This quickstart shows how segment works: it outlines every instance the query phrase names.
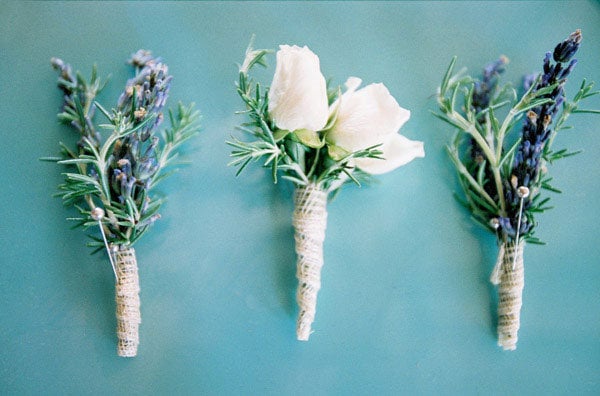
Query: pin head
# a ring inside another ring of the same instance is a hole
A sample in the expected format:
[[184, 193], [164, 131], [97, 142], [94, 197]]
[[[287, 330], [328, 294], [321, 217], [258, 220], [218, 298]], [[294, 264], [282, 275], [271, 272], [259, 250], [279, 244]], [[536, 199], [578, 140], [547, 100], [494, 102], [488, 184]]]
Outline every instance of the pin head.
[[489, 223], [492, 228], [496, 230], [500, 227], [500, 220], [499, 222], [498, 218], [492, 218]]
[[105, 213], [103, 209], [99, 207], [97, 207], [93, 209], [90, 214], [92, 218], [93, 219], [97, 221], [101, 221], [105, 214]]
[[526, 198], [529, 196], [530, 192], [529, 188], [528, 188], [524, 186], [520, 186], [517, 190], [517, 195], [521, 198]]

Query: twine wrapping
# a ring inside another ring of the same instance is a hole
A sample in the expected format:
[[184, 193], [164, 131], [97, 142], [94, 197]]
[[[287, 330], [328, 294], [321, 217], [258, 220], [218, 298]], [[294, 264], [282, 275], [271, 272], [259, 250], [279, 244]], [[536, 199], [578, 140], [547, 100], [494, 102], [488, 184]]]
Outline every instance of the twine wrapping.
[[502, 264], [504, 259], [505, 253], [505, 245], [504, 243], [499, 246], [498, 256], [497, 257], [496, 263], [493, 269], [492, 273], [490, 277], [490, 282], [494, 285], [498, 285], [500, 284], [500, 280], [502, 268]]
[[520, 325], [520, 312], [522, 304], [522, 293], [524, 285], [524, 270], [523, 259], [524, 241], [521, 241], [517, 244], [510, 242], [504, 242], [500, 250], [500, 254], [502, 254], [502, 262], [499, 277], [500, 281], [499, 286], [498, 319], [498, 345], [505, 350], [515, 350], [518, 339], [517, 335]]
[[134, 248], [120, 246], [114, 253], [116, 264], [117, 275], [116, 290], [116, 309], [117, 325], [118, 347], [118, 355], [124, 357], [132, 357], [136, 356], [139, 342], [139, 325], [141, 321], [139, 290], [140, 292], [137, 262]]
[[299, 309], [296, 332], [298, 340], [307, 341], [309, 338], [316, 311], [317, 295], [321, 285], [321, 269], [323, 265], [323, 247], [327, 218], [326, 204], [327, 200], [327, 193], [314, 184], [310, 184], [304, 187], [300, 187], [295, 190], [294, 203], [293, 225], [295, 230], [295, 245], [297, 256], [297, 271], [296, 275], [299, 282], [296, 296]]

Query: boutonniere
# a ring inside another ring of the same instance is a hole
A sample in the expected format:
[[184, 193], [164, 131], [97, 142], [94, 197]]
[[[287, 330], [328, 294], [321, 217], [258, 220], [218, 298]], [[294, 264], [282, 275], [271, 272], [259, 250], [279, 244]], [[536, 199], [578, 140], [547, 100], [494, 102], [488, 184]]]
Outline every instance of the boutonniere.
[[[119, 356], [131, 357], [136, 355], [139, 339], [140, 308], [138, 267], [134, 245], [160, 216], [159, 210], [164, 200], [155, 194], [155, 187], [168, 173], [164, 172], [177, 158], [179, 146], [199, 131], [199, 112], [195, 111], [193, 104], [186, 106], [179, 104], [177, 112], [168, 111], [169, 127], [161, 129], [164, 117], [163, 110], [168, 96], [172, 78], [165, 63], [147, 51], [140, 50], [128, 61], [135, 68], [135, 76], [128, 81], [115, 106], [109, 111], [95, 100], [105, 84], [98, 76], [95, 67], [88, 82], [79, 72], [73, 73], [71, 66], [60, 59], [54, 58], [50, 62], [60, 74], [58, 85], [64, 95], [63, 109], [57, 116], [61, 122], [71, 127], [80, 139], [73, 148], [61, 142], [61, 157], [46, 159], [55, 161], [66, 169], [64, 183], [59, 186], [59, 193], [65, 205], [77, 207], [79, 217], [69, 219], [85, 229], [94, 229], [89, 245], [99, 250], [106, 248], [116, 282], [116, 312]], [[105, 123], [97, 125], [94, 117], [100, 111]]]
[[329, 90], [320, 69], [320, 59], [308, 47], [281, 45], [276, 54], [276, 68], [270, 87], [265, 88], [251, 79], [249, 72], [258, 64], [265, 66], [265, 57], [272, 51], [248, 48], [239, 72], [237, 91], [246, 107], [244, 112], [249, 120], [240, 127], [251, 137], [244, 140], [234, 138], [227, 143], [233, 148], [231, 165], [238, 166], [238, 175], [250, 162], [259, 161], [270, 170], [275, 184], [280, 176], [295, 185], [293, 222], [297, 254], [298, 302], [297, 339], [308, 340], [316, 310], [317, 294], [321, 286], [321, 269], [323, 265], [323, 245], [327, 220], [327, 198], [347, 182], [360, 183], [366, 176], [389, 172], [409, 162], [415, 158], [424, 156], [423, 143], [410, 140], [398, 133], [410, 116], [410, 112], [400, 106], [383, 84], [371, 84], [359, 89], [362, 81], [354, 77], [348, 78], [343, 93], [341, 88]]
[[[578, 62], [573, 57], [580, 47], [581, 33], [578, 29], [544, 56], [541, 73], [524, 77], [523, 93], [519, 95], [509, 84], [500, 85], [500, 77], [509, 59], [503, 57], [485, 67], [482, 77], [478, 79], [458, 73], [454, 74], [455, 57], [444, 76], [437, 98], [441, 114], [435, 114], [457, 130], [456, 138], [448, 150], [464, 193], [464, 206], [470, 210], [474, 219], [496, 235], [499, 248], [498, 258], [490, 280], [498, 286], [498, 345], [507, 350], [516, 350], [524, 283], [523, 251], [527, 243], [542, 243], [534, 234], [537, 215], [549, 209], [546, 191], [559, 192], [551, 183], [548, 166], [560, 159], [577, 153], [565, 149], [553, 150], [553, 143], [558, 132], [567, 128], [566, 121], [570, 115], [578, 113], [600, 113], [595, 110], [585, 110], [578, 108], [581, 101], [600, 92], [593, 90], [593, 83], [583, 82], [572, 100], [566, 99], [564, 88], [569, 75]], [[502, 120], [499, 114], [506, 114]]]

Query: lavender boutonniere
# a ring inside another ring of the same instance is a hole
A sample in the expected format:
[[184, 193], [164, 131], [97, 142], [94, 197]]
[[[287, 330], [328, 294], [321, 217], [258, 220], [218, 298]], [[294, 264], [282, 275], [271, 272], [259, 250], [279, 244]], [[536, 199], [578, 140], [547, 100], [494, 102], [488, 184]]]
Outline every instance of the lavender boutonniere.
[[[51, 60], [52, 65], [60, 74], [58, 85], [64, 95], [63, 109], [57, 116], [61, 122], [73, 128], [79, 135], [77, 146], [71, 148], [61, 142], [61, 156], [57, 158], [45, 158], [66, 167], [65, 180], [58, 189], [65, 205], [77, 207], [79, 217], [69, 219], [84, 228], [99, 227], [100, 234], [91, 234], [90, 246], [100, 250], [106, 247], [116, 280], [116, 294], [118, 349], [119, 356], [129, 357], [136, 356], [139, 339], [140, 310], [138, 269], [134, 245], [156, 220], [160, 218], [159, 210], [164, 200], [155, 195], [154, 188], [166, 176], [165, 169], [174, 162], [181, 145], [199, 131], [199, 112], [194, 110], [194, 104], [187, 106], [179, 104], [177, 112], [168, 111], [171, 126], [158, 133], [164, 117], [163, 111], [169, 92], [172, 78], [165, 63], [147, 51], [141, 50], [133, 54], [129, 62], [135, 69], [135, 76], [129, 80], [115, 107], [109, 112], [95, 100], [105, 84], [98, 77], [94, 66], [89, 82], [78, 72], [74, 74], [70, 65], [57, 58]], [[94, 121], [97, 110], [108, 120], [106, 124], [97, 125]], [[105, 140], [97, 128], [108, 130]]]
[[[596, 110], [585, 110], [578, 108], [581, 101], [600, 92], [593, 90], [593, 84], [584, 80], [572, 101], [566, 100], [564, 90], [567, 78], [578, 62], [573, 57], [578, 50], [582, 39], [579, 29], [545, 55], [542, 73], [524, 78], [524, 92], [520, 97], [510, 85], [499, 85], [499, 79], [509, 59], [504, 57], [486, 66], [481, 79], [454, 73], [455, 57], [447, 70], [438, 91], [437, 99], [441, 113], [434, 114], [458, 130], [453, 143], [447, 149], [457, 170], [459, 180], [465, 196], [464, 205], [472, 213], [473, 218], [496, 235], [499, 246], [498, 258], [490, 280], [499, 287], [498, 318], [498, 344], [506, 350], [515, 350], [517, 342], [524, 280], [523, 251], [526, 243], [542, 243], [534, 234], [537, 223], [535, 217], [550, 208], [543, 191], [561, 192], [550, 185], [547, 165], [576, 153], [565, 150], [553, 150], [552, 145], [557, 133], [566, 127], [565, 122], [572, 113], [600, 113]], [[498, 113], [507, 112], [504, 120], [499, 120]]]

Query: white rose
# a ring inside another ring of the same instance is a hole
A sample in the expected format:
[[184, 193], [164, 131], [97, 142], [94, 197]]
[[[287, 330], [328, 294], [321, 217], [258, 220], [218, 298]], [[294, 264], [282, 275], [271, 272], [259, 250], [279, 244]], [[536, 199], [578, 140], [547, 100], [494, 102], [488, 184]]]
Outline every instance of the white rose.
[[410, 117], [410, 111], [400, 107], [383, 84], [371, 84], [361, 89], [357, 90], [362, 81], [358, 78], [352, 77], [346, 81], [347, 91], [332, 104], [332, 111], [337, 111], [337, 118], [327, 137], [328, 141], [350, 152], [361, 150], [379, 144], [383, 144], [379, 148], [383, 153], [383, 159], [365, 158], [355, 158], [355, 165], [364, 171], [373, 174], [380, 174], [388, 172], [411, 161], [417, 157], [424, 157], [423, 141], [412, 141], [397, 133], [402, 126]]
[[313, 131], [318, 131], [324, 128], [328, 120], [329, 112], [325, 78], [321, 75], [319, 58], [307, 47], [281, 45], [276, 57], [277, 61], [275, 74], [269, 92], [269, 98], [268, 111], [276, 125], [280, 129], [292, 131], [302, 129], [307, 129]]

